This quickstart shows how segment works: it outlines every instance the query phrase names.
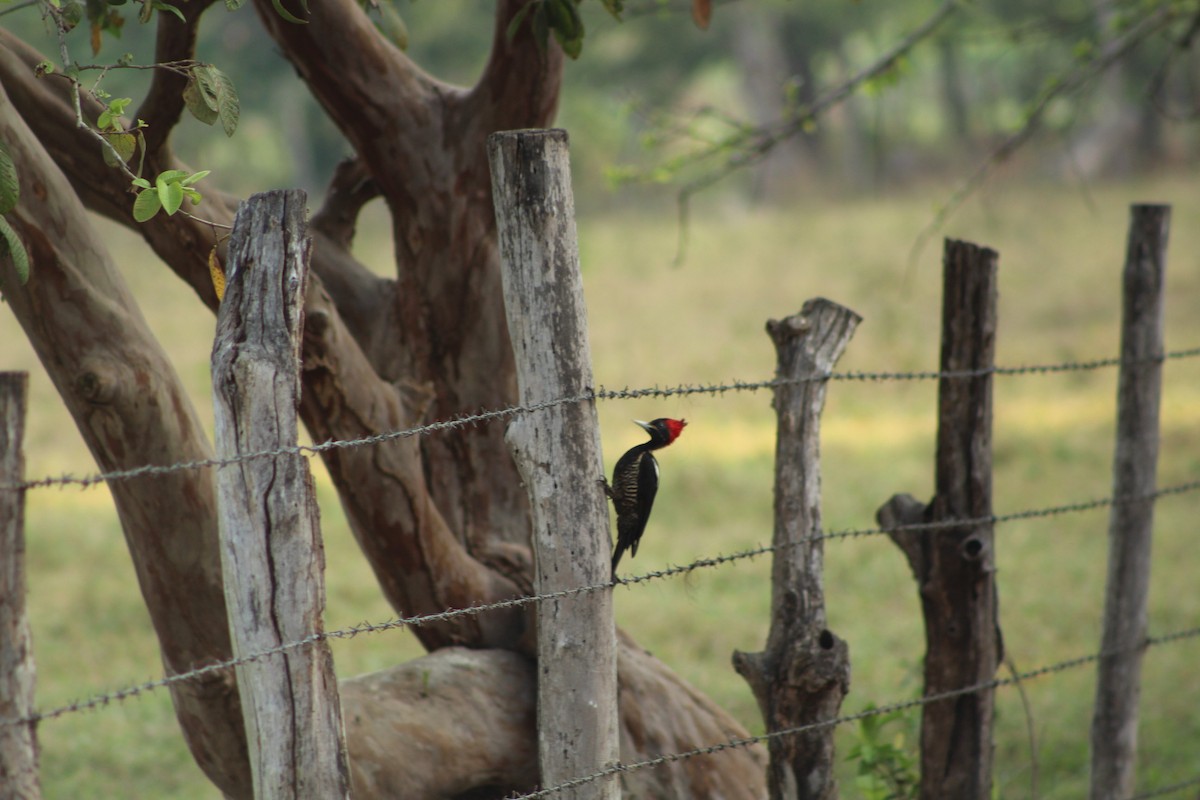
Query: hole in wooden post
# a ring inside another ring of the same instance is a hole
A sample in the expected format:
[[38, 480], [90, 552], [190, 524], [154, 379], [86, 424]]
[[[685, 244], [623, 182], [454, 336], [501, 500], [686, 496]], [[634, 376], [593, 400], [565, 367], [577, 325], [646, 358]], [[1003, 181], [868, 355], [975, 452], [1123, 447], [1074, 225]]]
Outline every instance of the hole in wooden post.
[[962, 550], [964, 557], [968, 560], [977, 560], [982, 556], [986, 548], [984, 543], [979, 537], [970, 537], [962, 544]]
[[833, 648], [835, 643], [835, 637], [830, 631], [826, 629], [819, 634], [818, 643], [822, 649], [829, 650]]

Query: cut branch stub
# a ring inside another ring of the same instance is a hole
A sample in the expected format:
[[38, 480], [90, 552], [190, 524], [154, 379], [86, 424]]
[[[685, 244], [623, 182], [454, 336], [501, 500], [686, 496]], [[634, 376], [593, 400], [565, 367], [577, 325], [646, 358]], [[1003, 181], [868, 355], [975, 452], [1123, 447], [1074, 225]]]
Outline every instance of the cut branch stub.
[[[734, 666], [751, 686], [770, 732], [835, 718], [851, 682], [848, 645], [827, 629], [823, 588], [823, 540], [813, 538], [821, 530], [819, 432], [827, 378], [862, 318], [852, 311], [822, 298], [806, 302], [800, 314], [766, 325], [777, 351], [775, 406], [778, 419], [772, 581], [772, 615], [766, 650], [759, 653], [734, 653]], [[772, 798], [836, 798], [833, 728], [827, 728], [771, 740], [768, 782]]]

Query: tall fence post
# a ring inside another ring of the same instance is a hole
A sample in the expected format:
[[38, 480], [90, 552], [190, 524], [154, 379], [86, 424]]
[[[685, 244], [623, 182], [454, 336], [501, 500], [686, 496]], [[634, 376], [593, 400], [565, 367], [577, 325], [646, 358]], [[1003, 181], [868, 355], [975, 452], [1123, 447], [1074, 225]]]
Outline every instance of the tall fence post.
[[[289, 191], [254, 195], [238, 209], [229, 248], [227, 290], [219, 310], [212, 360], [216, 451], [223, 458], [296, 446], [299, 391], [299, 357], [310, 242], [305, 231], [305, 193]], [[223, 577], [235, 657], [260, 653], [321, 633], [325, 601], [324, 556], [311, 477], [306, 459], [297, 453], [241, 460], [218, 469], [219, 520]], [[337, 687], [329, 645], [322, 640], [241, 664], [236, 669], [249, 746], [255, 798], [349, 798], [349, 774]]]
[[[945, 241], [943, 315], [940, 369], [945, 375], [940, 379], [935, 496], [927, 506], [908, 495], [896, 495], [877, 511], [877, 518], [906, 556], [918, 585], [926, 632], [925, 695], [951, 691], [992, 680], [1003, 656], [997, 609], [993, 524], [953, 525], [955, 520], [984, 519], [992, 517], [992, 377], [997, 319], [997, 252], [964, 241]], [[988, 689], [924, 705], [921, 732], [921, 798], [930, 799], [990, 800], [991, 795], [993, 690]], [[938, 523], [937, 530], [906, 530], [901, 526]]]
[[[34, 704], [35, 668], [30, 631], [26, 611], [26, 595], [24, 521], [24, 488], [0, 489], [0, 721], [25, 717], [32, 713]], [[37, 800], [41, 796], [39, 787], [36, 723], [0, 726], [0, 797], [15, 800]], [[27, 406], [28, 374], [23, 372], [0, 372], [0, 486], [24, 481], [23, 439]]]
[[1121, 363], [1118, 385], [1118, 412], [1113, 474], [1113, 504], [1110, 512], [1108, 569], [1102, 640], [1092, 728], [1091, 799], [1116, 800], [1132, 796], [1135, 786], [1137, 732], [1141, 665], [1147, 630], [1147, 614], [1154, 502], [1160, 433], [1159, 420], [1164, 332], [1165, 278], [1170, 206], [1136, 205], [1132, 207], [1122, 292]]
[[[819, 430], [828, 376], [862, 318], [850, 310], [821, 298], [807, 301], [799, 314], [766, 325], [777, 352], [775, 407], [778, 418], [773, 546], [771, 624], [765, 651], [757, 653], [734, 652], [733, 664], [752, 688], [769, 732], [836, 718], [851, 679], [848, 645], [827, 628], [823, 587], [823, 540], [815, 538], [821, 531]], [[768, 786], [772, 799], [795, 798], [826, 800], [837, 796], [834, 755], [834, 727], [828, 726], [806, 732], [769, 740]]]
[[[503, 270], [503, 289], [522, 405], [588, 393], [593, 386], [569, 169], [568, 136], [563, 130], [529, 130], [492, 134], [488, 144]], [[605, 495], [598, 482], [604, 473], [594, 401], [557, 404], [513, 421], [506, 435], [532, 502], [536, 592], [540, 595], [609, 581], [609, 530]], [[542, 786], [550, 786], [596, 772], [619, 758], [616, 643], [611, 590], [546, 600], [538, 607], [538, 739]], [[620, 784], [610, 778], [563, 791], [563, 798], [619, 798]]]

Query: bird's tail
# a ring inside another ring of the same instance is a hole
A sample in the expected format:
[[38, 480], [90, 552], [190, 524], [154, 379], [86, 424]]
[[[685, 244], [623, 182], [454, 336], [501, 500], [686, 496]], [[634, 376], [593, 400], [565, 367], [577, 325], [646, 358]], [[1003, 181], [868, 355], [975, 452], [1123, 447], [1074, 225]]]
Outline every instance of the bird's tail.
[[614, 583], [617, 578], [617, 566], [626, 549], [626, 545], [622, 542], [617, 543], [612, 559], [611, 572], [611, 577]]

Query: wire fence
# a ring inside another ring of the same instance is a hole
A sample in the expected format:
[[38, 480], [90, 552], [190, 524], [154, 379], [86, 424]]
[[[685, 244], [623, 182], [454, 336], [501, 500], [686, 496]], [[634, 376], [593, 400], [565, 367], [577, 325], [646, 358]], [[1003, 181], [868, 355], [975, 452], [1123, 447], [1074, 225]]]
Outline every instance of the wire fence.
[[1051, 517], [1100, 509], [1124, 502], [1140, 502], [1200, 491], [1200, 479], [1159, 489], [1154, 492], [1128, 498], [1106, 497], [1062, 505], [1022, 510], [1010, 513], [965, 519], [915, 523], [884, 527], [846, 529], [820, 533], [802, 537], [781, 547], [767, 544], [733, 553], [697, 559], [688, 563], [629, 577], [547, 593], [525, 595], [495, 602], [433, 613], [360, 624], [318, 633], [257, 652], [215, 662], [159, 679], [129, 686], [24, 716], [0, 719], [0, 727], [5, 727], [47, 721], [72, 713], [104, 707], [183, 682], [198, 679], [326, 641], [348, 639], [362, 635], [446, 622], [459, 618], [608, 590], [616, 585], [630, 586], [691, 573], [698, 570], [717, 567], [817, 541], [835, 541], [889, 534], [904, 531], [927, 532], [952, 528], [960, 529]]
[[[450, 419], [354, 439], [331, 441], [165, 465], [148, 465], [78, 477], [69, 475], [1, 484], [0, 490], [22, 490], [73, 485], [84, 488], [110, 482], [205, 468], [219, 468], [261, 458], [316, 455], [333, 449], [376, 445], [390, 441], [468, 427], [573, 403], [612, 400], [753, 392], [813, 381], [918, 381], [970, 378], [991, 374], [1002, 376], [1040, 375], [1103, 369], [1122, 365], [1121, 358], [958, 371], [862, 372], [834, 372], [802, 379], [779, 378], [757, 381], [608, 390], [603, 387], [575, 395], [460, 416]], [[615, 585], [606, 582], [549, 593], [521, 596], [492, 603], [353, 626], [316, 634], [259, 652], [208, 664], [186, 671], [19, 717], [0, 719], [0, 727], [43, 722], [78, 712], [106, 707], [158, 689], [201, 678], [326, 641], [448, 621], [458, 617], [523, 606], [611, 589]], [[934, 695], [900, 701], [800, 727], [750, 737], [736, 738], [701, 748], [627, 764], [616, 764], [589, 775], [524, 795], [520, 799], [547, 797], [596, 780], [767, 741], [774, 738], [835, 726], [1050, 675], [1095, 662], [1113, 653], [1098, 652], [1021, 673]], [[1100, 498], [971, 519], [821, 532], [786, 545], [792, 547], [819, 540], [834, 541], [911, 531], [969, 528], [1088, 511], [1128, 502], [1153, 500], [1200, 490], [1200, 479], [1137, 496]], [[775, 545], [764, 545], [732, 553], [698, 559], [692, 562], [617, 580], [616, 585], [631, 586], [762, 556], [779, 550]], [[1145, 639], [1146, 648], [1200, 637], [1200, 627]], [[1135, 798], [1164, 796], [1200, 784], [1199, 777], [1156, 789]], [[1200, 348], [1171, 351], [1148, 361], [1161, 362], [1200, 357]]]
[[[1028, 680], [1062, 672], [1099, 661], [1104, 658], [1122, 654], [1126, 650], [1114, 650], [1105, 652], [1094, 653], [1047, 665], [1005, 678], [999, 678], [956, 689], [874, 707], [855, 713], [748, 737], [737, 737], [713, 745], [627, 764], [618, 763], [594, 773], [529, 793], [511, 796], [509, 800], [532, 800], [551, 796], [608, 777], [654, 767], [699, 756], [708, 755], [788, 736], [837, 726], [876, 716], [913, 709], [927, 705], [1005, 686], [1016, 685]], [[1200, 628], [1190, 628], [1155, 637], [1146, 637], [1140, 649], [1191, 639], [1200, 636]], [[1200, 779], [1177, 784], [1179, 789], [1186, 788]], [[1165, 793], [1165, 787], [1159, 793]]]
[[[193, 460], [165, 465], [148, 465], [81, 476], [64, 475], [17, 482], [0, 483], [0, 490], [22, 490], [74, 485], [85, 488], [105, 483], [207, 468], [220, 468], [259, 459], [298, 455], [311, 456], [337, 449], [377, 445], [395, 440], [438, 433], [545, 410], [562, 405], [605, 400], [656, 398], [696, 395], [721, 395], [738, 392], [754, 392], [786, 386], [825, 381], [882, 382], [893, 381], [922, 381], [946, 379], [965, 379], [989, 375], [1009, 376], [1038, 375], [1097, 370], [1119, 366], [1124, 362], [1119, 357], [1094, 360], [955, 371], [833, 372], [801, 378], [777, 378], [754, 381], [735, 380], [727, 383], [615, 389], [600, 388], [577, 394], [459, 416], [446, 420], [350, 439], [334, 440], [308, 445], [295, 445], [229, 456]], [[1200, 347], [1166, 352], [1158, 358], [1133, 361], [1128, 363], [1156, 363], [1200, 357]]]

